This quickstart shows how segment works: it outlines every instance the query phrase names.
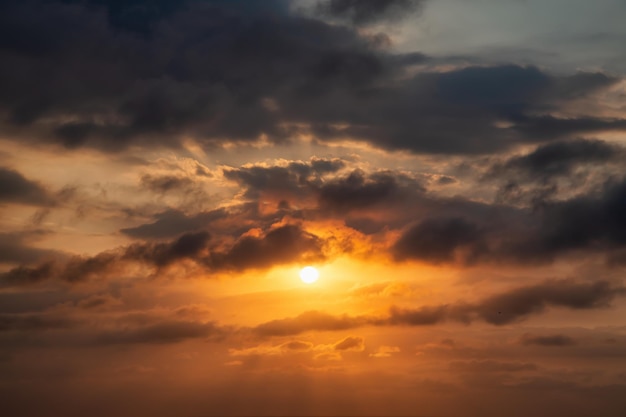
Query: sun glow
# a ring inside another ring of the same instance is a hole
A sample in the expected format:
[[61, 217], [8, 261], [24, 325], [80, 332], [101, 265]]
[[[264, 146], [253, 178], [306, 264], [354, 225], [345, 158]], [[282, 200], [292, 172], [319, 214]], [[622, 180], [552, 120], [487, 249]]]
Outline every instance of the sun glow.
[[317, 281], [319, 277], [319, 273], [317, 269], [311, 266], [306, 266], [300, 270], [299, 276], [300, 276], [301, 281], [307, 284], [311, 284]]

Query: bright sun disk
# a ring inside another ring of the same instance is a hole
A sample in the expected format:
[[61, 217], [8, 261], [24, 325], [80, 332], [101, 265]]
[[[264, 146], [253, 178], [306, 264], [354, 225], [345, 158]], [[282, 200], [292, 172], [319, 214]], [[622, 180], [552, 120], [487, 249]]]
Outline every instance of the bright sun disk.
[[319, 277], [319, 273], [316, 268], [315, 268], [311, 266], [307, 266], [303, 268], [300, 271], [299, 275], [301, 280], [305, 283], [309, 284], [313, 283], [317, 281]]

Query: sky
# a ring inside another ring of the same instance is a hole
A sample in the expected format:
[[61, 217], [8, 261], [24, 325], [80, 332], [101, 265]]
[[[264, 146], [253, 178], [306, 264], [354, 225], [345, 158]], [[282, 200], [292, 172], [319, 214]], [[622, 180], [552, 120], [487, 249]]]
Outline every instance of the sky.
[[[1, 0], [0, 11], [0, 404], [6, 416], [289, 416], [616, 417], [626, 415], [626, 104], [626, 2], [620, 0], [39, 0]], [[298, 276], [306, 265], [317, 269], [320, 278], [308, 284]]]

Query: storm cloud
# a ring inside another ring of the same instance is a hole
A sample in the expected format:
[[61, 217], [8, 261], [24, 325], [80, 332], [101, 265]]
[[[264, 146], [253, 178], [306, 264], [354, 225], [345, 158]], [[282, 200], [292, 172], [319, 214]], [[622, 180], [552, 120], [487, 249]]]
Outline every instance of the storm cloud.
[[[355, 29], [300, 15], [285, 1], [257, 2], [250, 4], [215, 1], [184, 1], [173, 5], [167, 2], [55, 1], [3, 2], [3, 61], [7, 63], [0, 78], [4, 128], [23, 136], [72, 148], [88, 146], [115, 152], [133, 145], [178, 148], [184, 136], [190, 136], [208, 147], [266, 139], [281, 144], [304, 132], [332, 142], [348, 136], [383, 148], [438, 153], [482, 153], [503, 150], [520, 141], [542, 141], [601, 131], [624, 130], [626, 121], [581, 115], [563, 120], [553, 115], [566, 100], [593, 100], [593, 95], [617, 83], [620, 79], [600, 73], [583, 72], [567, 75], [552, 75], [535, 67], [514, 65], [478, 66], [442, 72], [422, 71], [408, 78], [405, 67], [425, 62], [418, 50], [402, 54], [379, 48]], [[321, 11], [360, 24], [388, 18], [420, 6], [421, 1], [333, 1], [320, 3]], [[37, 71], [46, 68], [46, 77], [39, 77]], [[507, 122], [510, 127], [497, 127], [498, 122]], [[70, 35], [80, 30], [80, 38]]]

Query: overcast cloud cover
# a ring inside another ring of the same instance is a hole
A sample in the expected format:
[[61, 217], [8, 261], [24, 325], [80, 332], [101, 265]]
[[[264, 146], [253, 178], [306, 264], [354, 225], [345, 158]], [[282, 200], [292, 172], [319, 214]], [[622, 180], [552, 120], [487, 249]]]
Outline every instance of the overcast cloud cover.
[[[626, 104], [626, 5], [623, 1], [507, 0], [2, 0], [0, 6], [0, 401], [9, 416], [400, 415], [481, 416], [622, 416], [626, 410]], [[320, 280], [309, 286], [298, 279], [298, 271], [308, 264], [320, 270]]]

